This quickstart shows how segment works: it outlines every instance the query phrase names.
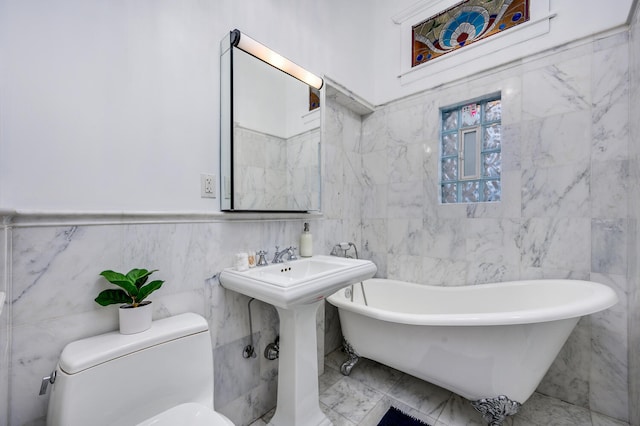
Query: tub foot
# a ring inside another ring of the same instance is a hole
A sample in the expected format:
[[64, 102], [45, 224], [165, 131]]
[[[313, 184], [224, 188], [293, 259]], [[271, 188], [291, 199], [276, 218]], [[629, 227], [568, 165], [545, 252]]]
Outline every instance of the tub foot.
[[345, 338], [343, 341], [343, 348], [344, 352], [348, 355], [348, 359], [342, 364], [340, 370], [343, 375], [348, 376], [353, 368], [359, 360], [359, 356], [349, 342]]
[[495, 398], [485, 398], [471, 402], [472, 406], [479, 412], [481, 413], [485, 421], [487, 421], [489, 426], [501, 426], [506, 417], [517, 413], [521, 405], [519, 402], [513, 401], [503, 395]]

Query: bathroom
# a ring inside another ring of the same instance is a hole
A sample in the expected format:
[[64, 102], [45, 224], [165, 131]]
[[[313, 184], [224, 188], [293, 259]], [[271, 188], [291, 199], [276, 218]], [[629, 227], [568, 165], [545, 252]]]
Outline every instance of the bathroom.
[[[640, 85], [640, 13], [635, 0], [614, 2], [542, 1], [547, 10], [536, 23], [549, 28], [521, 44], [504, 46], [459, 67], [405, 71], [401, 35], [419, 14], [452, 6], [457, 1], [351, 1], [141, 1], [133, 2], [0, 0], [1, 87], [0, 106], [0, 214], [2, 222], [0, 291], [7, 296], [0, 315], [0, 425], [43, 425], [49, 397], [38, 395], [41, 379], [52, 371], [63, 347], [70, 341], [117, 329], [117, 311], [99, 306], [92, 299], [105, 287], [98, 274], [105, 269], [153, 268], [166, 283], [153, 297], [155, 319], [192, 311], [208, 319], [214, 347], [215, 408], [239, 425], [248, 425], [275, 407], [277, 361], [241, 356], [251, 338], [262, 349], [277, 335], [278, 315], [270, 305], [253, 302], [253, 336], [249, 331], [246, 297], [221, 288], [216, 274], [233, 264], [235, 252], [297, 244], [304, 221], [311, 224], [314, 254], [328, 254], [336, 241], [355, 241], [361, 257], [375, 261], [379, 275], [423, 284], [458, 285], [535, 278], [587, 278], [614, 287], [621, 302], [613, 308], [581, 320], [538, 389], [538, 393], [632, 425], [640, 425], [640, 317], [638, 231], [640, 184], [638, 104]], [[201, 198], [200, 173], [220, 176], [219, 40], [235, 27], [327, 79], [323, 137], [322, 214], [221, 214], [220, 198]], [[438, 124], [440, 108], [500, 92], [503, 105], [503, 199], [498, 203], [441, 205], [438, 196]], [[318, 314], [318, 353], [330, 356], [341, 343], [335, 308], [328, 306]], [[328, 95], [332, 87], [351, 94], [361, 108], [348, 107]], [[511, 40], [507, 32], [489, 46]]]

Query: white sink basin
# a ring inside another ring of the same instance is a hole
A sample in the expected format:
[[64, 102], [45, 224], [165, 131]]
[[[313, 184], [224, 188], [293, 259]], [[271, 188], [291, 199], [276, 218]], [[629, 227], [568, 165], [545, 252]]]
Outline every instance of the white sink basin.
[[341, 288], [372, 277], [378, 268], [370, 261], [320, 255], [283, 263], [254, 268], [243, 272], [230, 268], [224, 269], [220, 275], [220, 282], [223, 287], [274, 305], [278, 312], [280, 320], [280, 340], [278, 386], [276, 411], [268, 426], [331, 426], [333, 422], [320, 410], [318, 387], [316, 316], [318, 308], [322, 305], [322, 300]]
[[220, 281], [223, 287], [283, 308], [291, 307], [295, 305], [312, 303], [323, 299], [343, 287], [372, 277], [378, 268], [371, 261], [320, 255], [288, 262], [253, 268], [243, 272], [239, 272], [232, 268], [224, 269], [220, 276]]

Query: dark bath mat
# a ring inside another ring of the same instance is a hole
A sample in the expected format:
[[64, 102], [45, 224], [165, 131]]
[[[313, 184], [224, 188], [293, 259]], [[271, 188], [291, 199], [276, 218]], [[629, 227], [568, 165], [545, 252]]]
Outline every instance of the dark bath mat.
[[406, 414], [398, 409], [394, 407], [390, 407], [378, 424], [378, 426], [429, 426], [428, 424]]

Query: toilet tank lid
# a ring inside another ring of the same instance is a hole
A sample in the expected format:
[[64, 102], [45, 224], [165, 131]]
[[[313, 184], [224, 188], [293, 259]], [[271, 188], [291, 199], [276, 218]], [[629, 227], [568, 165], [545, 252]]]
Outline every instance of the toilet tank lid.
[[63, 350], [60, 357], [59, 366], [61, 370], [68, 374], [75, 374], [95, 366], [132, 353], [173, 340], [199, 333], [208, 331], [207, 321], [201, 316], [194, 313], [186, 313], [151, 322], [151, 328], [141, 333], [126, 335], [121, 334], [117, 331], [83, 339], [69, 343]]

